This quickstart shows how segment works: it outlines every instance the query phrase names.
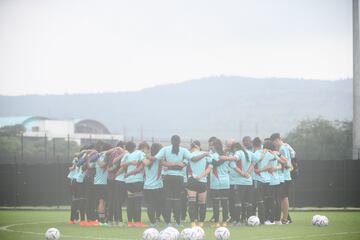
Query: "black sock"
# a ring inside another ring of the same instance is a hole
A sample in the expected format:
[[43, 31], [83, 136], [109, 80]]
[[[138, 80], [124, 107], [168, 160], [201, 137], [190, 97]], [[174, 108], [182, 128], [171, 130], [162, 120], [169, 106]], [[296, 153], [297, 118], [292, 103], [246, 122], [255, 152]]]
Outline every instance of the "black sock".
[[223, 222], [226, 222], [227, 221], [229, 212], [227, 211], [229, 211], [228, 208], [228, 199], [221, 199], [222, 212]]
[[200, 222], [204, 222], [205, 221], [206, 213], [206, 203], [200, 203], [198, 204], [199, 210], [199, 220]]
[[190, 221], [193, 222], [196, 220], [197, 220], [196, 207], [196, 198], [194, 197], [189, 197], [188, 200], [188, 210], [190, 218]]
[[257, 206], [258, 210], [258, 214], [260, 221], [261, 225], [262, 224], [264, 223], [266, 219], [265, 218], [265, 212], [264, 201], [260, 200], [262, 201], [258, 201]]
[[98, 216], [98, 218], [101, 223], [104, 223], [105, 221], [105, 213], [100, 213], [99, 211]]
[[181, 216], [181, 210], [182, 206], [181, 203], [181, 199], [177, 199], [179, 200], [173, 200], [173, 205], [174, 217], [177, 224], [178, 224], [182, 223], [180, 222]]
[[76, 206], [77, 200], [73, 199], [71, 203], [70, 216], [70, 220], [73, 221], [76, 219]]
[[134, 216], [134, 198], [133, 196], [129, 196], [129, 199], [127, 207], [127, 214], [128, 222], [133, 222]]
[[213, 216], [215, 223], [219, 222], [219, 216], [220, 200], [218, 199], [213, 199]]
[[168, 199], [167, 198], [165, 202], [164, 217], [165, 223], [168, 224], [170, 223], [171, 214], [172, 204], [172, 200]]
[[134, 221], [137, 222], [141, 222], [141, 208], [142, 198], [142, 194], [141, 192], [138, 196], [134, 197]]
[[234, 207], [233, 213], [234, 215], [232, 216], [236, 222], [240, 222], [240, 216], [242, 207], [241, 203], [236, 203]]

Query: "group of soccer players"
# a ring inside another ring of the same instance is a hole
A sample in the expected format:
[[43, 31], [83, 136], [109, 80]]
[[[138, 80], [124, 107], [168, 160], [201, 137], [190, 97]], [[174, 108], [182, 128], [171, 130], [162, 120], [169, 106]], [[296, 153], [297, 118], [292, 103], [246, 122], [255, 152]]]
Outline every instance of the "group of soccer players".
[[[154, 143], [150, 146], [144, 141], [137, 146], [133, 141], [125, 142], [120, 141], [116, 147], [104, 143], [82, 149], [74, 158], [68, 176], [71, 182], [72, 196], [70, 224], [79, 223], [83, 226], [123, 226], [122, 207], [127, 201], [127, 227], [146, 227], [141, 220], [141, 207], [144, 198], [147, 208], [148, 218], [152, 227], [156, 226], [162, 216], [164, 223], [170, 226], [173, 218], [177, 227], [181, 227], [187, 212], [192, 226], [198, 225], [202, 226], [206, 217], [206, 203], [209, 196], [213, 210], [213, 215], [210, 220], [214, 227], [230, 225], [237, 226], [245, 225], [249, 216], [258, 215], [261, 224], [269, 225], [274, 224], [290, 224], [291, 220], [288, 212], [289, 208], [289, 191], [293, 167], [292, 160], [295, 156], [295, 152], [289, 144], [283, 142], [280, 134], [274, 133], [267, 139], [244, 137], [241, 143], [229, 138], [224, 147], [221, 140], [212, 136], [208, 141], [208, 151], [202, 150], [200, 142], [196, 140], [192, 142], [189, 149], [180, 146], [181, 141], [179, 136], [175, 135], [171, 137], [171, 144], [164, 147], [158, 143]], [[220, 222], [220, 208], [222, 217]]]

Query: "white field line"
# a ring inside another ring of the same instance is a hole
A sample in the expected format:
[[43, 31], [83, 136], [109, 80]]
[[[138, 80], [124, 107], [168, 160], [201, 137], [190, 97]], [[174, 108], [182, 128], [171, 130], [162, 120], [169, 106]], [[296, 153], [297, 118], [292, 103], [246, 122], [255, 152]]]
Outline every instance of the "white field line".
[[[354, 234], [360, 234], [360, 230], [355, 232], [342, 232], [323, 234], [316, 234], [302, 235], [288, 236], [272, 238], [264, 238], [259, 240], [278, 240], [299, 239], [304, 238], [323, 237], [336, 235], [339, 236]], [[0, 227], [0, 231], [5, 231], [9, 232], [22, 233], [27, 234], [40, 235], [44, 236], [45, 234], [43, 233], [27, 231], [23, 231], [10, 229], [11, 227], [27, 225], [34, 225], [46, 223], [51, 223], [49, 222], [39, 222], [35, 223], [27, 223], [13, 224]], [[97, 240], [135, 240], [133, 239], [116, 238], [108, 237], [101, 237], [85, 236], [65, 235], [61, 234], [61, 237], [68, 238], [92, 239]], [[60, 222], [50, 222], [53, 223], [63, 223], [62, 221]]]

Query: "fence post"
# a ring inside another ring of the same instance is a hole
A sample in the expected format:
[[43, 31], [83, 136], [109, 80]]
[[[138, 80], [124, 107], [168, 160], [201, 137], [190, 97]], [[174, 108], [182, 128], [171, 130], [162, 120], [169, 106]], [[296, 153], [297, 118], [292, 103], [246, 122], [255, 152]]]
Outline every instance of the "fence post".
[[67, 138], [67, 160], [71, 159], [70, 158], [70, 136], [68, 133]]
[[44, 139], [44, 149], [45, 147], [44, 156], [45, 154], [44, 158], [45, 156], [45, 161], [47, 164], [47, 136], [45, 132]]
[[23, 157], [24, 158], [23, 152], [24, 154], [24, 140], [23, 133], [21, 133], [21, 161], [24, 162], [23, 159], [24, 161]]
[[18, 196], [18, 172], [17, 163], [17, 159], [16, 154], [14, 158], [15, 170], [15, 184], [14, 182], [15, 188], [15, 200], [14, 198], [15, 202], [15, 209], [17, 208]]
[[60, 186], [59, 181], [59, 174], [60, 170], [59, 155], [56, 156], [57, 164], [56, 179], [56, 195], [57, 203], [57, 207], [58, 209], [60, 204], [60, 200], [59, 197], [60, 199], [59, 188], [60, 190], [59, 184]]

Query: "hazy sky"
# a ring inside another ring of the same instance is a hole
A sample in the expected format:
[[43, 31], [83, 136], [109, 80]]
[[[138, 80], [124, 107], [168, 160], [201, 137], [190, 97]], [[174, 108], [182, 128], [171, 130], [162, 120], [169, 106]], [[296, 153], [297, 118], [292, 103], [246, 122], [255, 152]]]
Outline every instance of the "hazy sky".
[[45, 0], [41, 1], [29, 0], [0, 0], [0, 94], [5, 95], [34, 94], [52, 94], [136, 90], [159, 84], [174, 83], [214, 75], [236, 75], [258, 77], [288, 77], [332, 80], [352, 77], [352, 0], [177, 0], [126, 0]]

